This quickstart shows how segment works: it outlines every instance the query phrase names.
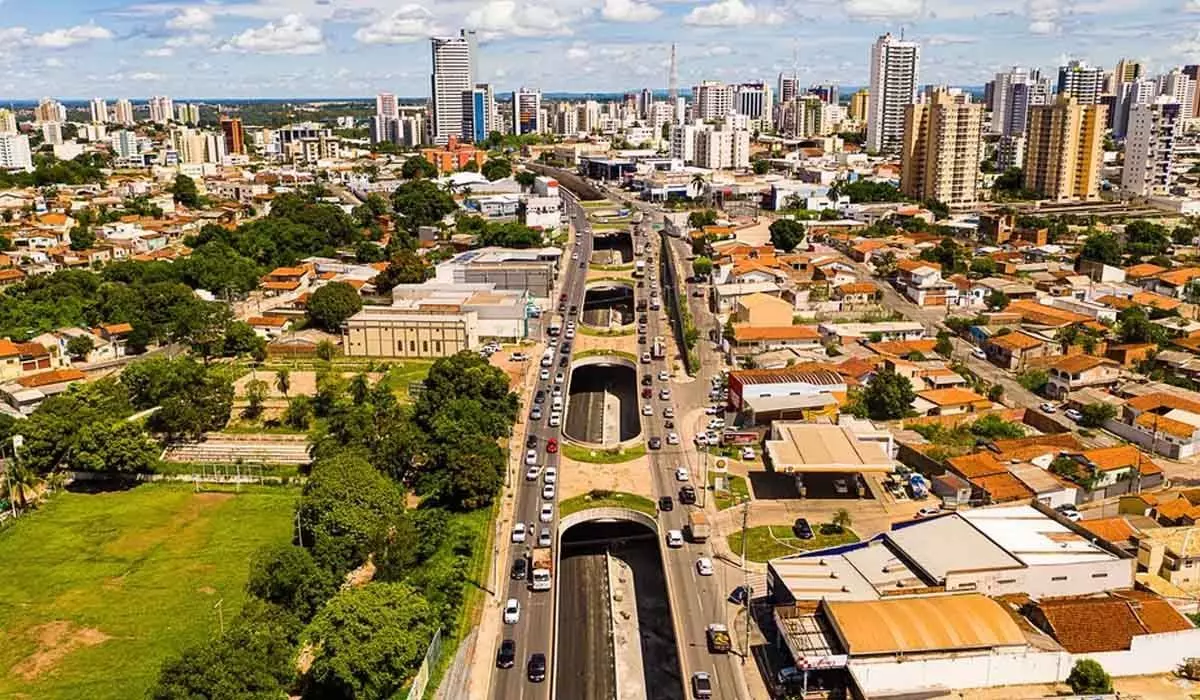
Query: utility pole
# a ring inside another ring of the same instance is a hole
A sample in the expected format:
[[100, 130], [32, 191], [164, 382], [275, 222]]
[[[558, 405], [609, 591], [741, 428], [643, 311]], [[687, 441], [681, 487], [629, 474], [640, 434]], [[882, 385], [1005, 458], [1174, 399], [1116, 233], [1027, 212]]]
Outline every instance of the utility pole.
[[742, 660], [742, 665], [745, 665], [748, 656], [751, 615], [750, 603], [752, 596], [752, 591], [749, 581], [749, 573], [746, 567], [746, 555], [748, 519], [750, 501], [747, 497], [743, 502], [742, 525], [741, 560], [744, 579], [743, 585], [745, 592], [745, 630]]
[[224, 634], [223, 613], [223, 597], [214, 604], [214, 609], [217, 611], [219, 620], [219, 627], [221, 636], [225, 635]]

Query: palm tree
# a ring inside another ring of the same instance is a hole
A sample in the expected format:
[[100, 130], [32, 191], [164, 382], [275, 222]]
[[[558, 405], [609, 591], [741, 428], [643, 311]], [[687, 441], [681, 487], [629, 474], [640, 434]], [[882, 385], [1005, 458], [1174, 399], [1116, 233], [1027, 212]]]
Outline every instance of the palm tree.
[[285, 399], [288, 398], [288, 394], [290, 389], [290, 371], [285, 368], [277, 370], [275, 384], [277, 389], [284, 395]]
[[38, 487], [41, 482], [39, 475], [33, 470], [14, 460], [8, 462], [6, 480], [9, 491], [9, 496], [18, 506], [22, 512], [29, 507], [30, 502], [38, 497]]
[[690, 186], [696, 189], [697, 193], [701, 192], [705, 188], [707, 181], [703, 173], [697, 173], [692, 176]]
[[839, 508], [832, 516], [831, 523], [836, 527], [838, 531], [845, 531], [852, 523], [852, 517], [847, 509], [843, 508]]

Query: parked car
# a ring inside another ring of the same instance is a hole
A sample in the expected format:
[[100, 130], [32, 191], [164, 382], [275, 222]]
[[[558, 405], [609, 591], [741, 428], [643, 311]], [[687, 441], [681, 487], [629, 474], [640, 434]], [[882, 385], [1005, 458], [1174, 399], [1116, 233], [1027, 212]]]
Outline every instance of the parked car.
[[549, 501], [553, 501], [555, 496], [556, 490], [556, 484], [544, 484], [543, 489], [542, 495], [543, 499]]
[[712, 682], [709, 674], [705, 672], [695, 672], [692, 677], [692, 689], [693, 697], [699, 700], [706, 700], [713, 697]]
[[665, 370], [661, 370], [658, 375], [658, 380], [664, 382], [669, 381], [670, 377], [669, 373]]
[[941, 511], [939, 507], [933, 506], [927, 506], [919, 509], [913, 518], [919, 519], [938, 515]]
[[672, 406], [668, 406], [663, 409], [663, 414], [664, 418], [674, 418], [674, 411]]
[[556, 484], [557, 468], [552, 466], [548, 467], [544, 470], [543, 478], [545, 484]]
[[653, 395], [652, 387], [647, 386], [642, 388], [641, 393], [641, 397], [644, 399], [651, 399]]
[[1078, 422], [1082, 420], [1083, 416], [1081, 412], [1073, 408], [1065, 410], [1064, 415], [1073, 421]]
[[1057, 407], [1053, 404], [1048, 402], [1044, 402], [1040, 405], [1040, 409], [1044, 412], [1050, 414], [1057, 412]]
[[539, 516], [539, 520], [544, 523], [552, 522], [554, 515], [554, 507], [552, 503], [547, 503], [543, 502], [541, 506]]
[[551, 531], [547, 528], [543, 527], [540, 532], [538, 538], [538, 547], [543, 548], [551, 547], [552, 539]]
[[676, 445], [680, 444], [680, 439], [677, 433], [673, 432], [668, 432], [666, 440], [669, 445]]
[[531, 435], [527, 436], [526, 443], [526, 448], [536, 448], [538, 440], [536, 436], [531, 434]]
[[539, 373], [539, 379], [544, 381], [545, 380], [549, 380], [550, 376], [550, 372], [548, 368], [542, 368]]
[[814, 538], [814, 533], [806, 518], [797, 518], [793, 525], [793, 533], [798, 539], [807, 540]]
[[535, 404], [540, 404], [544, 403], [546, 396], [546, 392], [543, 390], [538, 390], [535, 395], [534, 400]]
[[540, 406], [535, 405], [530, 413], [530, 420], [535, 421], [540, 421], [542, 417], [542, 411]]
[[981, 360], [986, 360], [987, 356], [985, 352], [981, 349], [977, 347], [971, 349], [971, 356]]
[[525, 458], [525, 464], [531, 466], [537, 464], [538, 459], [538, 455], [537, 451], [533, 449], [528, 449]]
[[653, 416], [653, 407], [649, 404], [645, 404], [642, 409], [642, 416]]
[[742, 460], [752, 460], [756, 459], [756, 453], [752, 447], [747, 446], [742, 448], [740, 455]]
[[525, 476], [526, 481], [536, 481], [539, 475], [540, 471], [539, 467], [535, 466], [532, 466], [527, 469]]
[[548, 438], [546, 446], [546, 451], [549, 453], [556, 453], [558, 450], [558, 442], [556, 438]]

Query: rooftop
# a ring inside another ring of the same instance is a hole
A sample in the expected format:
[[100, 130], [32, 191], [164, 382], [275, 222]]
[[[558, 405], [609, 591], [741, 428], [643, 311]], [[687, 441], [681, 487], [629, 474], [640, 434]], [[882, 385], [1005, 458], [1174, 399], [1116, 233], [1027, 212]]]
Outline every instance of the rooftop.
[[959, 513], [928, 519], [895, 529], [887, 535], [918, 569], [924, 572], [930, 580], [943, 584], [948, 574], [957, 571], [968, 571], [1005, 570], [1022, 568], [1022, 563], [968, 521]]
[[789, 422], [776, 422], [772, 429], [780, 435], [780, 439], [770, 439], [765, 442], [766, 449], [776, 470], [788, 472], [801, 471], [851, 472], [860, 471], [891, 471], [893, 467], [892, 461], [879, 442], [859, 441], [850, 428], [840, 426]]
[[1200, 526], [1150, 528], [1141, 532], [1138, 538], [1140, 542], [1145, 542], [1164, 545], [1167, 550], [1177, 556], [1185, 558], [1193, 558], [1200, 557]]
[[757, 326], [746, 324], [735, 324], [733, 328], [735, 341], [739, 342], [801, 340], [819, 340], [821, 336], [813, 326], [798, 325], [788, 326]]
[[1023, 332], [1016, 332], [994, 336], [988, 339], [988, 343], [1013, 351], [1027, 350], [1046, 344], [1044, 340]]
[[997, 603], [980, 594], [904, 598], [873, 601], [834, 601], [823, 603], [827, 615], [848, 653], [853, 656], [949, 651], [1025, 645], [1025, 637], [1011, 616]]
[[1028, 505], [1017, 505], [976, 509], [962, 513], [961, 517], [999, 547], [1028, 566], [1050, 565], [1108, 561], [1118, 558], [1114, 554], [1102, 549], [1062, 524]]
[[1077, 654], [1129, 650], [1134, 636], [1192, 630], [1194, 626], [1166, 601], [1151, 593], [1129, 590], [1122, 590], [1103, 595], [1044, 599], [1035, 604], [1033, 617], [1042, 619], [1048, 632], [1069, 652]]
[[990, 405], [990, 401], [985, 397], [967, 389], [959, 388], [947, 388], [917, 392], [918, 397], [938, 406], [948, 406], [981, 403]]
[[782, 369], [762, 369], [734, 371], [729, 374], [734, 377], [744, 385], [794, 383], [803, 383], [819, 385], [838, 385], [843, 383], [842, 377], [819, 363], [806, 363]]

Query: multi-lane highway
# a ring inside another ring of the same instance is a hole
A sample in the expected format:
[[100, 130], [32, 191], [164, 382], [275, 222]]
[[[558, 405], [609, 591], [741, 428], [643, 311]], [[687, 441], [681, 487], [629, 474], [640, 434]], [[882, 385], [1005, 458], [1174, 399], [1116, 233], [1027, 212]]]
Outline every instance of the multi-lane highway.
[[[510, 543], [511, 561], [502, 562], [506, 599], [516, 599], [520, 605], [520, 617], [517, 624], [504, 624], [502, 638], [514, 640], [516, 645], [515, 665], [510, 669], [494, 669], [491, 695], [499, 700], [538, 700], [549, 697], [554, 666], [553, 631], [554, 612], [553, 607], [554, 591], [530, 591], [528, 579], [514, 580], [508, 573], [514, 559], [552, 552], [547, 548], [537, 549], [538, 535], [546, 528], [551, 534], [551, 540], [556, 542], [557, 508], [552, 522], [542, 523], [539, 517], [543, 502], [544, 473], [547, 468], [559, 469], [559, 453], [547, 453], [548, 440], [561, 440], [561, 426], [551, 427], [549, 423], [554, 387], [561, 387], [565, 406], [570, 376], [570, 364], [560, 365], [560, 358], [571, 354], [561, 352], [561, 343], [568, 342], [560, 338], [547, 378], [540, 374], [534, 392], [544, 391], [545, 403], [538, 404], [531, 402], [521, 408], [528, 412], [540, 406], [541, 418], [528, 420], [526, 435], [513, 437], [524, 442], [532, 437], [536, 440], [537, 464], [543, 473], [535, 480], [526, 480], [524, 460], [516, 475], [514, 521], [525, 523], [527, 530], [525, 543]], [[591, 252], [590, 233], [582, 209], [568, 192], [564, 196], [565, 206], [575, 225], [577, 245], [568, 247], [563, 256], [561, 293], [566, 300], [551, 299], [551, 307], [545, 314], [556, 313], [561, 303], [568, 308], [582, 305], [587, 271], [585, 263]], [[548, 661], [546, 681], [535, 683], [527, 678], [526, 666], [531, 654], [544, 653]], [[565, 381], [556, 385], [555, 378], [560, 371]], [[542, 358], [533, 356], [530, 361], [537, 363]], [[503, 534], [511, 539], [511, 532]]]

